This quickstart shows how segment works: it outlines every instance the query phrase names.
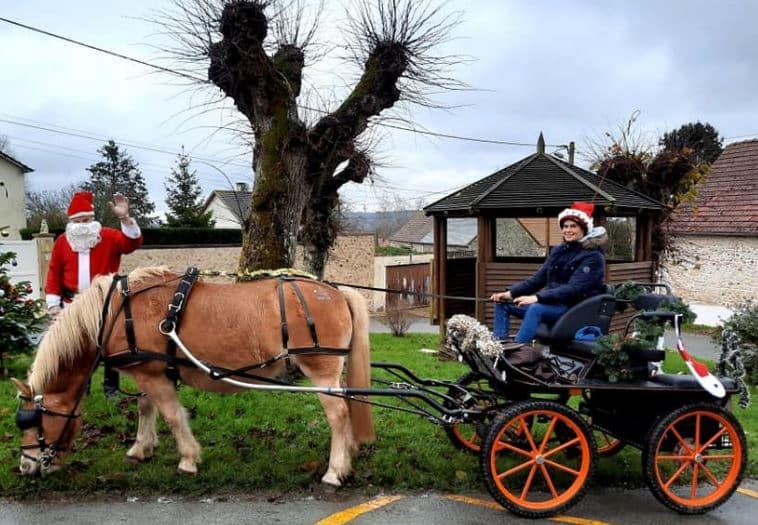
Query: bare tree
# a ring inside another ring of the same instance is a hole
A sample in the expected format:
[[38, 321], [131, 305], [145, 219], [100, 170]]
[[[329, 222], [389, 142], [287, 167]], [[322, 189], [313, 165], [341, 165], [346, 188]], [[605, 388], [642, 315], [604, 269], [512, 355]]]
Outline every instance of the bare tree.
[[605, 133], [605, 139], [588, 141], [588, 149], [594, 157], [590, 159], [602, 180], [607, 178], [644, 194], [664, 204], [666, 208], [654, 214], [654, 226], [652, 244], [652, 259], [657, 268], [665, 252], [673, 248], [668, 228], [668, 223], [675, 208], [682, 202], [693, 201], [696, 195], [697, 184], [706, 177], [710, 170], [710, 165], [706, 162], [697, 162], [694, 150], [688, 147], [677, 149], [666, 149], [656, 148], [655, 143], [645, 139], [637, 124], [639, 111], [635, 111], [625, 125], [618, 126], [617, 130]]
[[48, 225], [51, 230], [56, 230], [65, 229], [68, 220], [67, 209], [73, 195], [79, 188], [73, 184], [58, 190], [26, 191], [26, 208], [27, 226], [34, 231], [38, 231], [42, 220], [45, 219]]
[[254, 185], [250, 215], [243, 225], [243, 246], [240, 262], [240, 270], [292, 266], [297, 241], [304, 243], [307, 269], [321, 277], [338, 228], [339, 189], [348, 182], [361, 183], [373, 175], [372, 155], [365, 139], [374, 119], [401, 101], [434, 106], [427, 97], [428, 89], [453, 89], [465, 87], [448, 76], [449, 68], [461, 59], [435, 53], [438, 46], [448, 40], [452, 27], [458, 23], [457, 14], [445, 14], [429, 0], [353, 0], [346, 12], [345, 42], [339, 45], [360, 71], [348, 94], [336, 107], [319, 113], [311, 124], [298, 103], [302, 90], [308, 53], [319, 55], [330, 46], [317, 43], [321, 8], [306, 22], [304, 0], [174, 0], [175, 9], [158, 20], [177, 43], [171, 54], [189, 68], [208, 62], [207, 78], [228, 97], [247, 120], [254, 137], [253, 154]]

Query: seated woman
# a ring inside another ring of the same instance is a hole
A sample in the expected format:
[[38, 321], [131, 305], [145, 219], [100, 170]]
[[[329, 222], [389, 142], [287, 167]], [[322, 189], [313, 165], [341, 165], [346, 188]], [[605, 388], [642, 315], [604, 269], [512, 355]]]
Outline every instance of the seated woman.
[[[507, 341], [510, 315], [523, 319], [520, 329], [514, 339], [515, 343], [530, 343], [535, 338], [538, 326], [543, 322], [551, 325], [572, 306], [589, 297], [605, 292], [604, 277], [605, 261], [602, 248], [608, 240], [604, 227], [593, 228], [593, 203], [575, 202], [571, 207], [562, 211], [558, 216], [563, 242], [552, 250], [544, 265], [530, 278], [514, 285], [508, 291], [492, 294], [491, 299], [496, 302], [493, 334], [498, 340]], [[513, 299], [513, 303], [500, 301]]]

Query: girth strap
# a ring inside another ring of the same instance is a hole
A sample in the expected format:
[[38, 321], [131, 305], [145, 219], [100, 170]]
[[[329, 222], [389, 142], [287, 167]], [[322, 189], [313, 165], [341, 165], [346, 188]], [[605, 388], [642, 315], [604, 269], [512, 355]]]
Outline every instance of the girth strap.
[[129, 350], [132, 353], [137, 351], [136, 344], [136, 339], [134, 331], [134, 323], [130, 303], [130, 292], [128, 286], [128, 279], [126, 275], [119, 276], [119, 281], [121, 288], [121, 293], [123, 300], [123, 305], [125, 324], [125, 329]]

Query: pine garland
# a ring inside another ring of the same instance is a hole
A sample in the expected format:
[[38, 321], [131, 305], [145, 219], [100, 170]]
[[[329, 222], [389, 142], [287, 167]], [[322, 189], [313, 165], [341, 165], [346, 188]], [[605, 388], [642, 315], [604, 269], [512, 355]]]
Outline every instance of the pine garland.
[[[633, 357], [638, 351], [655, 349], [659, 337], [663, 335], [666, 322], [639, 318], [634, 321], [633, 328], [636, 335], [623, 338], [616, 334], [600, 337], [597, 341], [598, 362], [603, 369], [608, 381], [614, 383], [622, 380], [643, 379], [642, 374], [648, 374], [643, 370], [630, 366], [633, 362]], [[632, 281], [627, 281], [617, 287], [614, 291], [614, 298], [623, 304], [631, 304], [648, 290], [643, 286]], [[657, 311], [668, 311], [677, 313], [682, 315], [681, 323], [691, 323], [697, 317], [688, 306], [678, 298], [670, 302], [663, 302], [657, 307]]]

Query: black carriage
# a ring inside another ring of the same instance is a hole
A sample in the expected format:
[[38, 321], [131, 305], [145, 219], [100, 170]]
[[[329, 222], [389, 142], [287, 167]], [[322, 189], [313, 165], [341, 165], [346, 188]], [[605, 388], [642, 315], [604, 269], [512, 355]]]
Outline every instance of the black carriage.
[[[517, 365], [518, 359], [510, 359], [507, 350], [493, 357], [475, 348], [462, 348], [454, 327], [449, 325], [446, 346], [472, 369], [455, 383], [420, 379], [399, 365], [374, 364], [408, 381], [390, 385], [392, 391], [404, 390], [400, 398], [419, 397], [440, 412], [439, 416], [418, 406], [414, 409], [443, 426], [455, 446], [479, 454], [481, 471], [491, 495], [504, 507], [520, 516], [537, 518], [555, 515], [576, 504], [584, 495], [593, 476], [597, 458], [614, 454], [626, 445], [641, 449], [644, 480], [656, 498], [670, 508], [684, 514], [706, 513], [725, 502], [739, 486], [746, 465], [747, 451], [744, 431], [730, 410], [730, 397], [739, 390], [731, 378], [720, 378], [724, 396], [719, 398], [706, 391], [695, 376], [662, 373], [654, 363], [665, 359], [662, 346], [636, 352], [631, 361], [641, 379], [610, 383], [598, 363], [597, 341], [574, 340], [578, 329], [591, 324], [607, 334], [613, 313], [627, 305], [608, 293], [588, 299], [569, 310], [552, 328], [541, 326], [537, 336], [548, 358], [540, 364], [549, 367], [553, 375], [547, 380], [538, 367]], [[678, 314], [656, 310], [662, 302], [673, 300], [672, 295], [645, 293], [633, 302], [640, 311], [636, 317], [673, 322], [679, 337]]]

